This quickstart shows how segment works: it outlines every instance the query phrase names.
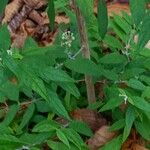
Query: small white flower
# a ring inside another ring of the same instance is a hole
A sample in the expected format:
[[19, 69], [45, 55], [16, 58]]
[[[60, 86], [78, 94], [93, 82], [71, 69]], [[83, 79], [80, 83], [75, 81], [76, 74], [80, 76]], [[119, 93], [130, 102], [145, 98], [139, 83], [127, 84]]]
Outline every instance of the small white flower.
[[75, 38], [72, 32], [70, 31], [65, 31], [62, 35], [61, 40], [62, 38], [61, 46], [65, 46], [66, 48], [70, 48], [72, 44], [72, 43], [75, 39]]
[[127, 104], [128, 96], [125, 94], [119, 94], [119, 97], [123, 97], [124, 99], [125, 104]]
[[12, 50], [7, 50], [7, 54], [11, 56], [12, 56]]

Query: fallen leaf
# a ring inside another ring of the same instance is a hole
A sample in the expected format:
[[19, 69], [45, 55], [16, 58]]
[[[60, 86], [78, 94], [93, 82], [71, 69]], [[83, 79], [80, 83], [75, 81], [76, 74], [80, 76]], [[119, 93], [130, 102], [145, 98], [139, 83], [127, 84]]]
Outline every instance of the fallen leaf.
[[109, 126], [103, 126], [97, 131], [96, 132], [93, 137], [92, 137], [87, 141], [88, 147], [89, 145], [90, 150], [96, 150], [101, 147], [103, 146], [108, 142], [114, 138], [117, 134], [116, 132], [111, 132], [107, 129], [109, 129]]
[[71, 113], [71, 115], [73, 118], [73, 119], [77, 120], [82, 121], [88, 124], [90, 128], [94, 131], [98, 130], [100, 127], [106, 124], [106, 120], [101, 116], [96, 113], [95, 111], [88, 109], [78, 109], [74, 111]]

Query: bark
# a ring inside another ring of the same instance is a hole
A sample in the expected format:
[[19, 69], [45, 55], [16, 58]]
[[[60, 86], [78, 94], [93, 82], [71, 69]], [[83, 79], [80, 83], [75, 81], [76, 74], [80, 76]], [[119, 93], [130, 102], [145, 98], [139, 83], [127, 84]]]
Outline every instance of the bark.
[[[76, 15], [78, 27], [80, 37], [81, 47], [83, 48], [82, 51], [83, 57], [87, 59], [90, 59], [90, 50], [89, 46], [87, 33], [86, 28], [84, 17], [83, 17], [81, 12], [79, 8], [77, 6], [75, 0], [71, 0], [72, 6]], [[93, 85], [92, 77], [89, 75], [85, 75], [85, 80], [87, 92], [88, 102], [91, 103], [95, 102], [96, 101], [95, 94], [94, 83]]]

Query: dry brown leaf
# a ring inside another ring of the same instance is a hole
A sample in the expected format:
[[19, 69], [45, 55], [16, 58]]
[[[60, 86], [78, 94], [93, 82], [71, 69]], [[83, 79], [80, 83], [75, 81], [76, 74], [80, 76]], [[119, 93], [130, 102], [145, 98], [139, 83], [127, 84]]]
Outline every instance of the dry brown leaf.
[[23, 0], [25, 4], [31, 7], [36, 7], [38, 3], [46, 1], [44, 0]]
[[71, 114], [74, 119], [85, 122], [86, 123], [90, 126], [93, 131], [96, 131], [97, 130], [102, 126], [106, 124], [106, 120], [99, 115], [94, 111], [89, 109], [78, 109], [74, 111], [71, 113]]
[[111, 132], [107, 129], [109, 129], [109, 126], [103, 126], [97, 131], [96, 131], [95, 135], [88, 140], [87, 143], [90, 149], [91, 150], [96, 150], [101, 147], [103, 146], [108, 142], [114, 138], [117, 134], [118, 133], [112, 132]]
[[149, 150], [143, 146], [142, 146], [138, 144], [134, 144], [133, 146], [133, 150]]
[[29, 15], [29, 18], [36, 22], [38, 25], [44, 25], [45, 24], [45, 20], [41, 15], [41, 14], [34, 10], [32, 10]]
[[4, 17], [2, 21], [3, 25], [5, 23], [11, 22], [10, 21], [14, 16], [14, 15], [18, 13], [19, 9], [23, 6], [23, 4], [22, 0], [13, 0], [12, 2], [7, 5], [5, 9], [5, 13]]

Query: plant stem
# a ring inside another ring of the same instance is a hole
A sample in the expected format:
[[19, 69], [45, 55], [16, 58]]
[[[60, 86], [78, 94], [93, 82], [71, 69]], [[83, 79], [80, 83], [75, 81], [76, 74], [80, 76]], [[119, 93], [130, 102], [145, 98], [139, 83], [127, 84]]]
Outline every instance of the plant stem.
[[[71, 0], [72, 6], [76, 15], [78, 28], [79, 32], [80, 38], [81, 47], [83, 47], [82, 52], [83, 57], [90, 60], [90, 50], [89, 46], [87, 33], [86, 28], [85, 21], [80, 10], [77, 6], [75, 0]], [[87, 91], [88, 103], [92, 103], [96, 101], [95, 94], [94, 83], [93, 85], [92, 77], [89, 75], [85, 75], [85, 79], [86, 87]]]

